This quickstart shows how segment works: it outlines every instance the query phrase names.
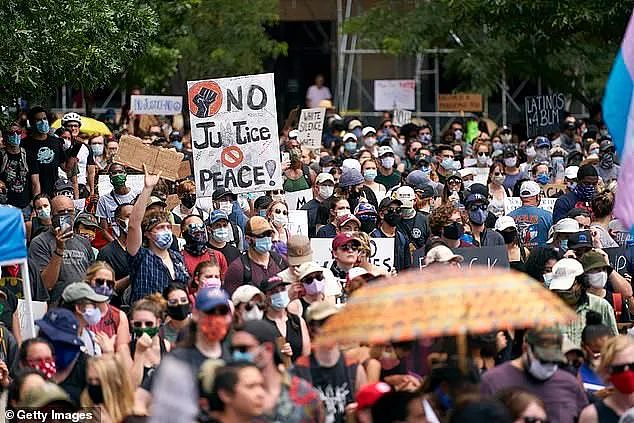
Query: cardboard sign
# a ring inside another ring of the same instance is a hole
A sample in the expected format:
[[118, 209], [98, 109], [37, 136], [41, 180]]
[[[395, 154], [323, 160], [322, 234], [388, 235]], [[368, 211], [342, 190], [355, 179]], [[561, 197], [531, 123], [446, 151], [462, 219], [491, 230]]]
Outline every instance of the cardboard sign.
[[[508, 254], [505, 246], [495, 246], [493, 247], [480, 247], [458, 248], [452, 249], [453, 253], [463, 256], [464, 260], [461, 264], [461, 268], [466, 266], [470, 268], [475, 265], [485, 265], [490, 270], [493, 268], [509, 268]], [[420, 268], [423, 268], [425, 260], [425, 255], [424, 248], [419, 248], [413, 252], [413, 265], [418, 264]]]
[[[144, 175], [132, 175], [128, 174], [126, 181], [126, 186], [130, 187], [134, 192], [140, 193], [144, 186]], [[98, 182], [98, 190], [100, 197], [108, 194], [114, 189], [109, 179], [109, 175], [99, 175]]]
[[532, 137], [560, 131], [564, 119], [565, 109], [565, 96], [561, 92], [548, 95], [534, 96], [525, 97], [525, 114], [527, 133], [527, 137]]
[[310, 109], [302, 109], [297, 129], [298, 129], [298, 140], [302, 146], [314, 149], [321, 147], [323, 126], [325, 117], [325, 108], [312, 108]]
[[133, 114], [140, 115], [173, 115], [180, 114], [182, 110], [182, 96], [141, 95], [132, 95], [131, 100], [130, 109]]
[[611, 248], [606, 248], [602, 250], [608, 255], [609, 262], [613, 269], [623, 276], [627, 273], [630, 256], [630, 252], [627, 247], [615, 247]]
[[[512, 211], [522, 206], [521, 198], [517, 197], [506, 197], [504, 201], [505, 210], [505, 214], [508, 215]], [[553, 212], [554, 204], [557, 199], [555, 198], [548, 198], [542, 197], [540, 204], [538, 207], [552, 213]]]
[[308, 215], [306, 210], [289, 210], [289, 216], [288, 214], [289, 222], [287, 228], [289, 231], [290, 235], [301, 235], [308, 236]]
[[45, 314], [47, 310], [47, 303], [42, 301], [31, 301], [33, 315], [29, 316], [27, 311], [26, 302], [24, 299], [18, 299], [17, 310], [19, 319], [20, 329], [22, 334], [25, 339], [29, 337], [28, 334], [34, 333], [30, 327], [34, 321], [42, 318]]
[[288, 206], [289, 210], [299, 210], [305, 204], [309, 201], [313, 199], [313, 193], [312, 189], [306, 189], [301, 191], [289, 192], [285, 193], [285, 199]]
[[181, 204], [181, 203], [180, 199], [177, 194], [171, 194], [166, 197], [167, 210], [171, 210], [175, 207]]
[[459, 93], [455, 94], [438, 94], [438, 112], [459, 112], [463, 111], [468, 112], [483, 112], [483, 99], [481, 94], [465, 93]]
[[191, 164], [189, 160], [184, 160], [179, 164], [178, 173], [178, 179], [185, 179], [191, 176]]
[[567, 189], [566, 185], [562, 183], [557, 183], [553, 184], [548, 184], [544, 185], [543, 190], [544, 193], [547, 197], [552, 198], [557, 198], [566, 193]]
[[416, 82], [413, 80], [374, 80], [374, 109], [380, 111], [398, 109], [415, 109], [415, 90]]
[[[390, 271], [394, 268], [394, 238], [371, 238], [371, 256], [369, 261], [374, 265], [383, 267]], [[311, 247], [313, 251], [313, 261], [323, 267], [330, 268], [334, 260], [332, 257], [332, 243], [333, 239], [329, 238], [311, 238]]]
[[403, 126], [406, 124], [411, 122], [411, 120], [412, 112], [407, 110], [398, 109], [394, 109], [393, 115], [392, 124], [399, 127]]
[[273, 73], [196, 81], [188, 81], [188, 92], [195, 177], [198, 197], [210, 197], [216, 188], [225, 187], [235, 194], [249, 192], [282, 189], [282, 182], [274, 80]]
[[169, 150], [144, 144], [142, 140], [136, 137], [125, 135], [120, 138], [118, 151], [114, 158], [114, 161], [140, 171], [144, 171], [144, 163], [149, 173], [156, 174], [160, 171], [162, 172], [161, 177], [173, 181], [178, 180], [178, 172], [180, 164], [183, 158], [183, 154]]

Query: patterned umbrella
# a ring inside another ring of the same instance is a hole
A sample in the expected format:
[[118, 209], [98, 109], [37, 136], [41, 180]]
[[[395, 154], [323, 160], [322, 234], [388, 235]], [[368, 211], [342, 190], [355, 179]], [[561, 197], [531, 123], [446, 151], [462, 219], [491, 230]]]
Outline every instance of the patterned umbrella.
[[475, 266], [471, 269], [435, 268], [405, 272], [394, 278], [367, 285], [355, 291], [342, 311], [327, 320], [321, 332], [318, 343], [338, 342], [342, 344], [363, 342], [376, 343], [411, 340], [422, 337], [450, 336], [483, 333], [498, 329], [521, 328], [565, 324], [575, 319], [575, 312], [554, 294], [526, 274], [507, 270], [488, 269], [483, 266]]

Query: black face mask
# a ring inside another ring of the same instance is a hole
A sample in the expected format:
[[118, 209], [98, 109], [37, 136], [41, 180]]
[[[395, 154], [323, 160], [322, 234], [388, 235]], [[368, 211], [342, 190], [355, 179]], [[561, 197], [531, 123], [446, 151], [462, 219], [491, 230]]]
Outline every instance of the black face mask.
[[194, 206], [196, 202], [196, 198], [195, 194], [185, 194], [181, 199], [181, 203], [188, 209], [192, 209]]
[[186, 243], [184, 249], [191, 254], [195, 256], [199, 256], [205, 253], [207, 249], [207, 235], [206, 231], [196, 231], [192, 233], [188, 229], [183, 233], [183, 237]]
[[372, 219], [362, 219], [360, 220], [361, 224], [360, 226], [360, 230], [368, 234], [370, 234], [377, 226], [377, 222], [376, 218]]
[[500, 232], [502, 236], [504, 239], [505, 244], [510, 244], [515, 240], [517, 235], [517, 231], [516, 230], [506, 231], [506, 230]]
[[396, 227], [400, 222], [401, 224], [402, 219], [401, 215], [397, 213], [391, 212], [390, 212], [384, 215], [384, 220], [388, 225]]
[[174, 320], [178, 321], [182, 321], [186, 319], [191, 312], [191, 303], [181, 304], [174, 306], [167, 306], [167, 315]]
[[87, 391], [90, 398], [93, 403], [99, 405], [97, 404], [102, 404], [104, 403], [104, 399], [103, 392], [101, 384], [88, 384], [87, 387]]
[[450, 240], [457, 240], [461, 238], [464, 233], [463, 225], [457, 222], [453, 222], [448, 225], [443, 227], [443, 236]]

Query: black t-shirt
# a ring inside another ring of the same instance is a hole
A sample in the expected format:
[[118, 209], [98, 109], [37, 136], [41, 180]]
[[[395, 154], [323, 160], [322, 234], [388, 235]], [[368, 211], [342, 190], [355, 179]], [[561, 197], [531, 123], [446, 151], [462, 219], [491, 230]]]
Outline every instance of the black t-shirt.
[[402, 220], [402, 228], [408, 242], [414, 244], [414, 250], [423, 247], [430, 235], [430, 229], [428, 223], [428, 219], [422, 212], [416, 212], [415, 216], [412, 219]]
[[30, 179], [27, 164], [24, 160], [22, 153], [13, 154], [6, 151], [6, 162], [0, 178], [5, 184], [7, 188], [7, 199], [9, 204], [18, 208], [23, 208], [27, 206], [31, 198], [30, 191]]
[[130, 275], [127, 253], [121, 246], [117, 240], [113, 240], [102, 248], [98, 253], [97, 260], [107, 262], [112, 267], [115, 272], [115, 279], [118, 280]]
[[59, 164], [65, 160], [65, 154], [63, 148], [63, 139], [49, 135], [45, 140], [37, 140], [29, 136], [24, 140], [23, 145], [27, 154], [27, 160], [29, 168], [29, 175], [39, 174], [41, 192], [46, 194], [52, 197], [54, 192], [54, 186], [59, 176]]
[[81, 351], [79, 356], [75, 363], [73, 368], [66, 379], [58, 384], [69, 395], [71, 399], [76, 405], [80, 405], [80, 396], [87, 383], [86, 370], [88, 355], [82, 352]]
[[210, 248], [214, 250], [218, 251], [223, 254], [227, 261], [227, 263], [230, 263], [234, 261], [240, 255], [240, 251], [234, 246], [227, 242], [223, 248], [218, 248], [212, 245], [209, 245]]
[[300, 210], [306, 210], [308, 218], [308, 235], [310, 239], [316, 237], [316, 224], [320, 223], [319, 218], [319, 211], [321, 207], [322, 203], [321, 203], [314, 199], [312, 199], [302, 206]]
[[313, 385], [320, 393], [327, 416], [327, 421], [342, 423], [345, 421], [345, 407], [354, 401], [355, 388], [356, 364], [347, 368], [343, 354], [334, 366], [329, 368], [320, 366], [312, 354], [310, 357], [310, 373]]

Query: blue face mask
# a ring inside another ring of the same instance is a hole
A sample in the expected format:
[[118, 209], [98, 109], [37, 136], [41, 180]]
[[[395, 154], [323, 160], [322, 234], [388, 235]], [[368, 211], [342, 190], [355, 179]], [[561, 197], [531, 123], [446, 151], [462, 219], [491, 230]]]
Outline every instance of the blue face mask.
[[165, 231], [158, 232], [155, 236], [155, 237], [154, 241], [157, 247], [163, 250], [167, 249], [172, 243], [173, 239], [172, 231], [168, 230], [163, 230]]
[[356, 151], [357, 147], [357, 143], [354, 141], [344, 142], [344, 149], [349, 152], [353, 152]]
[[253, 356], [251, 352], [245, 351], [247, 352], [242, 352], [238, 350], [234, 350], [232, 354], [232, 361], [237, 362], [248, 362], [252, 363], [253, 361]]
[[452, 170], [455, 169], [455, 163], [454, 159], [448, 158], [444, 158], [441, 163], [441, 165], [444, 169], [448, 170]]
[[574, 191], [577, 196], [583, 201], [587, 202], [592, 200], [596, 192], [596, 187], [591, 185], [577, 184], [577, 185]]
[[38, 132], [44, 134], [49, 132], [50, 128], [48, 120], [44, 119], [36, 122], [36, 128]]
[[560, 241], [560, 249], [562, 252], [566, 252], [568, 249], [568, 240], [566, 239]]
[[287, 291], [283, 291], [271, 295], [270, 300], [271, 300], [271, 304], [274, 309], [279, 310], [285, 309], [288, 305], [290, 301], [289, 298]]
[[272, 238], [270, 237], [265, 237], [261, 238], [255, 238], [254, 247], [255, 251], [261, 254], [263, 254], [270, 251], [272, 247]]
[[481, 225], [485, 222], [487, 215], [487, 211], [479, 208], [478, 209], [470, 211], [469, 212], [469, 218], [473, 223], [477, 225]]
[[548, 174], [541, 173], [536, 176], [536, 182], [542, 185], [548, 184], [550, 180]]
[[366, 181], [374, 181], [377, 175], [377, 170], [375, 169], [366, 169], [363, 174]]
[[10, 134], [8, 138], [7, 137], [8, 144], [16, 146], [20, 145], [20, 143], [21, 139], [20, 134], [14, 133], [15, 134]]
[[172, 146], [176, 148], [179, 152], [180, 151], [183, 149], [183, 143], [180, 141], [173, 141], [172, 144]]

